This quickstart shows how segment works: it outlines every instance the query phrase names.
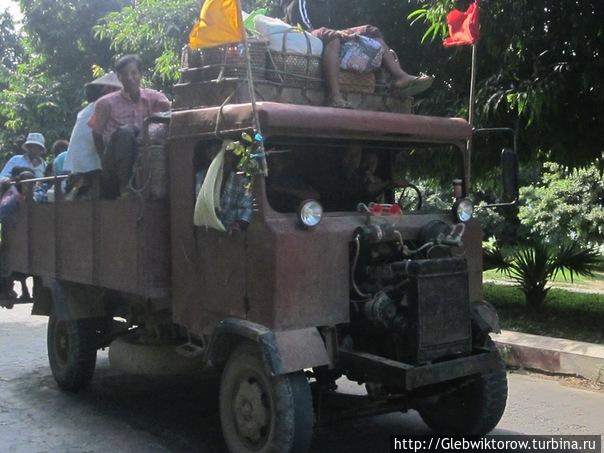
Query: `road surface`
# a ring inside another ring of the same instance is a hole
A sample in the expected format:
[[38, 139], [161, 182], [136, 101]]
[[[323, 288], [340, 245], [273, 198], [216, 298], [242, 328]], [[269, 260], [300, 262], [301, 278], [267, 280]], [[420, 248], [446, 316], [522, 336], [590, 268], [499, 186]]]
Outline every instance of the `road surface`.
[[[8, 310], [0, 309], [0, 451], [5, 452], [205, 452], [225, 452], [217, 412], [217, 387], [214, 383], [191, 380], [145, 379], [121, 375], [109, 369], [106, 351], [100, 353], [95, 377], [90, 388], [79, 395], [64, 394], [57, 389], [48, 367], [46, 353], [46, 318], [28, 316], [31, 306], [27, 305]], [[508, 408], [495, 434], [604, 434], [604, 394], [563, 386], [559, 382], [513, 373], [510, 377], [510, 391]], [[315, 436], [312, 451], [321, 453], [342, 452], [352, 453], [388, 451], [389, 435], [394, 434], [429, 434], [416, 412], [406, 414], [392, 414], [342, 423], [331, 428], [318, 430]], [[347, 390], [356, 390], [354, 385], [346, 383]]]

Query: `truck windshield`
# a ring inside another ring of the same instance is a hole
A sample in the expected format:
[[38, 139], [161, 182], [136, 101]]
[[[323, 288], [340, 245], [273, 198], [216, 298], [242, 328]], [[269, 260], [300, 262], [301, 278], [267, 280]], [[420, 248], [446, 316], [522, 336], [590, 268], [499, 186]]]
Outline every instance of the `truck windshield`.
[[325, 212], [356, 211], [360, 202], [368, 204], [372, 202], [396, 203], [405, 186], [414, 185], [418, 190], [404, 190], [407, 205], [417, 207], [417, 199], [420, 195], [423, 200], [422, 211], [431, 210], [450, 209], [453, 192], [453, 180], [463, 178], [463, 163], [462, 152], [454, 145], [402, 144], [376, 144], [350, 143], [327, 145], [283, 146], [269, 147], [267, 190], [268, 201], [274, 210], [284, 213], [296, 212], [301, 201], [314, 198], [322, 203]]

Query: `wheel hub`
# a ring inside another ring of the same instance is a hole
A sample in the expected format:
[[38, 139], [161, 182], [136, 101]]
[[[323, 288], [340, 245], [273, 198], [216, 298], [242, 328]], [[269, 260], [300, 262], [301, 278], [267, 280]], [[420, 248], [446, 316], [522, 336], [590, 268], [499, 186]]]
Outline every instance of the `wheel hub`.
[[254, 445], [263, 444], [269, 430], [270, 418], [270, 413], [267, 394], [261, 383], [253, 378], [249, 377], [241, 380], [234, 396], [234, 408], [235, 422], [239, 433], [249, 442]]

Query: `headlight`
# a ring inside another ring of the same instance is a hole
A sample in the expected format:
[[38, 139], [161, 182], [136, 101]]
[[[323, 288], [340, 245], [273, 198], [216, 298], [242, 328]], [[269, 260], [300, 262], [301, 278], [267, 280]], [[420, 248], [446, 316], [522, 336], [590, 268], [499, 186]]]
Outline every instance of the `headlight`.
[[474, 206], [472, 202], [468, 199], [460, 199], [454, 204], [453, 209], [453, 213], [457, 220], [461, 222], [468, 222], [473, 216]]
[[298, 216], [300, 221], [304, 227], [309, 228], [313, 228], [319, 224], [322, 218], [323, 213], [323, 209], [320, 203], [314, 200], [307, 200], [302, 202], [298, 210]]

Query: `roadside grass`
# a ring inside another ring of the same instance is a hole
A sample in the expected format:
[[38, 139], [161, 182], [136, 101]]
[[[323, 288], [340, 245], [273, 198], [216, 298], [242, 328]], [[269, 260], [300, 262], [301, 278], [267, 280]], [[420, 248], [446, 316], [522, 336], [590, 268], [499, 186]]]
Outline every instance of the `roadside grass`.
[[515, 287], [487, 283], [483, 285], [484, 293], [484, 298], [495, 306], [498, 312], [502, 329], [527, 333], [595, 343], [604, 344], [604, 295], [598, 294], [587, 294], [567, 291], [555, 288], [550, 290], [546, 304], [538, 310], [529, 308], [525, 302], [523, 293]]
[[[569, 273], [566, 271], [566, 279], [560, 272], [550, 281], [554, 283], [568, 284], [566, 285], [576, 284], [584, 286], [604, 286], [604, 272], [595, 272], [593, 277], [590, 277], [575, 275], [572, 282], [569, 277]], [[483, 271], [483, 279], [493, 280], [512, 281], [505, 273], [497, 272], [495, 269]]]

